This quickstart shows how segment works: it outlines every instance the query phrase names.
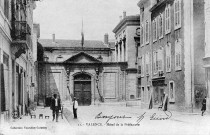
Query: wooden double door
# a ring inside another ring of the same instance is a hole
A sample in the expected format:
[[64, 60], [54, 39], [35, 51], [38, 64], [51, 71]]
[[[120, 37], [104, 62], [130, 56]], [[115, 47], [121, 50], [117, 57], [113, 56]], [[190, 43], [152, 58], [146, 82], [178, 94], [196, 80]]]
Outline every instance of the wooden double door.
[[91, 81], [87, 80], [81, 80], [77, 81], [74, 81], [74, 95], [78, 100], [78, 104], [82, 106], [89, 105], [91, 104]]

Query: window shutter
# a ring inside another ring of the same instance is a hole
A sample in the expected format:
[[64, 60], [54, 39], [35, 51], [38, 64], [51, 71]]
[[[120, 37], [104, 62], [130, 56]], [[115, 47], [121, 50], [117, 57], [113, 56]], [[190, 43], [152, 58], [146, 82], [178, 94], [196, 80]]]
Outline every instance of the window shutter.
[[165, 14], [165, 33], [167, 33], [167, 23], [168, 25], [167, 21], [168, 11], [167, 12], [167, 7], [166, 5]]
[[176, 27], [177, 21], [177, 13], [176, 15], [177, 9], [177, 3], [176, 5], [177, 1], [178, 0], [175, 0], [174, 5], [174, 27]]
[[171, 7], [172, 6], [168, 5], [168, 27], [169, 33], [171, 30]]
[[178, 0], [178, 23], [180, 27], [181, 25], [181, 0]]

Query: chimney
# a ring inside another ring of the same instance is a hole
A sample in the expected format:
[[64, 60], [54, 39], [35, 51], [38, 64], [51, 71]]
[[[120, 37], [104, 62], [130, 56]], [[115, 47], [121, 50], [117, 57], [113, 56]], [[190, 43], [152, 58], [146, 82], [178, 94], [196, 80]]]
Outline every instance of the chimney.
[[52, 34], [52, 39], [54, 43], [55, 41], [55, 34]]
[[120, 22], [122, 20], [122, 16], [119, 16]]
[[109, 44], [108, 33], [105, 33], [104, 38], [104, 44], [107, 45]]
[[126, 16], [126, 11], [123, 11], [123, 20]]

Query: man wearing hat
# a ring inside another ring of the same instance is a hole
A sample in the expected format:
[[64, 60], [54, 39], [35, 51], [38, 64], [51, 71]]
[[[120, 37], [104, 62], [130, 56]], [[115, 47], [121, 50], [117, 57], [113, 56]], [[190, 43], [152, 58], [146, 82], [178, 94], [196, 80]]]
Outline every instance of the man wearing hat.
[[51, 107], [53, 115], [53, 122], [55, 118], [55, 114], [56, 116], [56, 122], [58, 122], [59, 109], [60, 111], [61, 109], [61, 104], [60, 100], [57, 96], [57, 94], [54, 94], [53, 97], [54, 97], [51, 102]]
[[77, 113], [78, 103], [76, 97], [74, 97], [73, 105], [73, 109], [74, 119], [77, 119]]

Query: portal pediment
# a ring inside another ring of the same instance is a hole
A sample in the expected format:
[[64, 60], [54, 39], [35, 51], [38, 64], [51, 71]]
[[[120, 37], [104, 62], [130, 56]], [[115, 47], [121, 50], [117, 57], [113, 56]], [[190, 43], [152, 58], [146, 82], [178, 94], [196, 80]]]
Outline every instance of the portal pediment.
[[79, 53], [75, 55], [74, 55], [65, 61], [67, 63], [100, 63], [101, 61], [88, 54], [84, 52], [81, 52]]

